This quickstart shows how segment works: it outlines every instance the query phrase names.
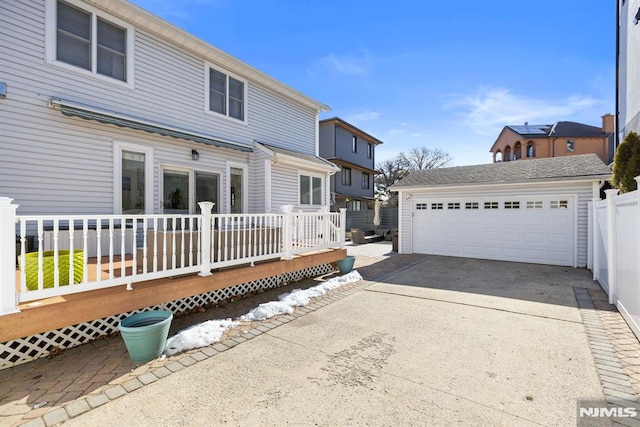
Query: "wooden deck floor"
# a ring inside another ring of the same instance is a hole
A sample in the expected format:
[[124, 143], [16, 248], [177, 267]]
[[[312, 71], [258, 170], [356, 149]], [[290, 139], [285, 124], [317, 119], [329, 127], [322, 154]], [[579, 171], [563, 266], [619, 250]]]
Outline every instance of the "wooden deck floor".
[[[196, 274], [135, 283], [132, 290], [127, 291], [125, 285], [92, 291], [44, 299], [19, 305], [20, 312], [0, 317], [0, 343], [15, 339], [130, 311], [261, 279], [338, 261], [346, 256], [346, 249], [334, 249], [299, 255], [288, 261], [281, 260], [266, 262], [253, 266], [245, 266], [216, 271], [210, 276], [203, 277]], [[96, 277], [98, 270], [94, 259], [93, 267], [89, 269], [90, 277]], [[100, 274], [104, 274], [104, 265]], [[19, 271], [17, 277], [19, 283]]]

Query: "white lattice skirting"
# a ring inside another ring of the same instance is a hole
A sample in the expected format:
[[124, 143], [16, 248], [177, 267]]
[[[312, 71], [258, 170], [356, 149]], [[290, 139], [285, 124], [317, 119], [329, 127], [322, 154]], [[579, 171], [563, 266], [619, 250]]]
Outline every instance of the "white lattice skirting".
[[294, 282], [311, 277], [317, 277], [331, 272], [334, 268], [329, 264], [324, 264], [289, 273], [270, 277], [198, 295], [172, 301], [162, 305], [151, 306], [141, 310], [137, 310], [58, 329], [23, 338], [0, 343], [0, 370], [48, 356], [52, 348], [57, 348], [61, 350], [75, 347], [94, 340], [101, 336], [108, 335], [118, 331], [118, 324], [125, 317], [137, 312], [153, 309], [163, 309], [171, 311], [175, 314], [192, 310], [196, 308], [218, 303], [235, 296], [239, 296], [251, 292], [276, 288], [286, 283]]

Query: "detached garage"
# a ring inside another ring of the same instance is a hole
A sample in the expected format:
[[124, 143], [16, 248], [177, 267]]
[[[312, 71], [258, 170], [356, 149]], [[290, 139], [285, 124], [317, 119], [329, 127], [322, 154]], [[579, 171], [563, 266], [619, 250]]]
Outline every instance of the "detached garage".
[[524, 160], [500, 163], [425, 170], [412, 173], [391, 188], [399, 193], [399, 253], [418, 253], [580, 267], [587, 266], [588, 248], [588, 202], [599, 197], [601, 185], [610, 178], [611, 170], [594, 154]]

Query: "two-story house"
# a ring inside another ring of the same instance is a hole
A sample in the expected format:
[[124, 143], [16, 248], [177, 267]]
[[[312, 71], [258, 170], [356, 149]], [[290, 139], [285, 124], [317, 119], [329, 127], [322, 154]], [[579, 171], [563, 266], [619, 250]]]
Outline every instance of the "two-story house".
[[608, 164], [612, 162], [614, 153], [614, 116], [606, 113], [602, 118], [602, 126], [598, 127], [570, 121], [559, 121], [554, 124], [536, 125], [527, 124], [505, 126], [490, 149], [494, 163], [525, 159], [558, 157], [594, 153], [603, 161]]
[[[62, 349], [113, 331], [124, 314], [164, 305], [176, 313], [260, 289], [266, 289], [334, 270], [331, 263], [344, 258], [344, 214], [329, 213], [331, 176], [340, 169], [318, 155], [318, 115], [328, 107], [135, 5], [125, 0], [4, 0], [0, 4], [0, 306], [0, 369], [48, 354], [51, 344]], [[48, 340], [48, 330], [65, 337], [64, 344]], [[73, 293], [76, 298], [57, 298]]]
[[319, 150], [320, 156], [330, 161], [341, 168], [341, 171], [333, 176], [330, 181], [331, 203], [332, 210], [343, 208], [353, 211], [358, 211], [371, 209], [374, 199], [375, 155], [375, 148], [381, 141], [360, 129], [337, 117], [319, 121]]
[[292, 205], [298, 210], [316, 210], [329, 204], [329, 177], [339, 169], [318, 156], [318, 115], [329, 108], [186, 32], [124, 0], [11, 0], [0, 3], [0, 55], [2, 59], [0, 105], [0, 196], [13, 198], [23, 214], [90, 213], [197, 213], [199, 200], [214, 201], [214, 213], [274, 212], [282, 205]]

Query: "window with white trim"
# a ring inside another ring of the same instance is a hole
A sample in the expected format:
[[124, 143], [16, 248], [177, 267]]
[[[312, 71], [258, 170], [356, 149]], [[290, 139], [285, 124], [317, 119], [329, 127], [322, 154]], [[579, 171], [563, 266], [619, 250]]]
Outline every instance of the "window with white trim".
[[442, 210], [443, 208], [443, 203], [431, 203], [431, 209], [434, 210]]
[[98, 10], [73, 0], [49, 0], [47, 5], [48, 35], [47, 57], [49, 61], [98, 76], [105, 76], [109, 78], [128, 83], [132, 79], [133, 27]]
[[322, 205], [322, 177], [300, 174], [299, 177], [299, 204], [302, 206], [318, 206]]
[[367, 158], [370, 159], [372, 158], [373, 148], [371, 143], [368, 143], [367, 146]]
[[526, 206], [527, 209], [542, 209], [543, 207], [543, 202], [541, 201], [527, 201]]
[[447, 208], [450, 209], [456, 209], [456, 210], [460, 209], [460, 203], [458, 202], [449, 202]]
[[426, 210], [428, 205], [427, 203], [417, 203], [416, 206], [416, 210]]
[[353, 153], [357, 153], [357, 150], [358, 140], [357, 136], [352, 136], [352, 151]]
[[497, 202], [484, 202], [484, 209], [498, 209], [499, 207], [499, 203]]
[[154, 155], [153, 148], [142, 145], [115, 141], [113, 145], [113, 157], [114, 179], [113, 183], [114, 189], [113, 194], [114, 214], [149, 214], [154, 213], [153, 199], [154, 183], [153, 175]]
[[207, 110], [225, 116], [241, 121], [245, 121], [246, 111], [246, 89], [247, 85], [245, 81], [233, 76], [219, 68], [208, 64], [206, 68], [207, 72], [206, 80], [207, 92], [206, 96], [207, 102]]
[[465, 205], [465, 209], [479, 209], [479, 205], [478, 202], [466, 202]]

